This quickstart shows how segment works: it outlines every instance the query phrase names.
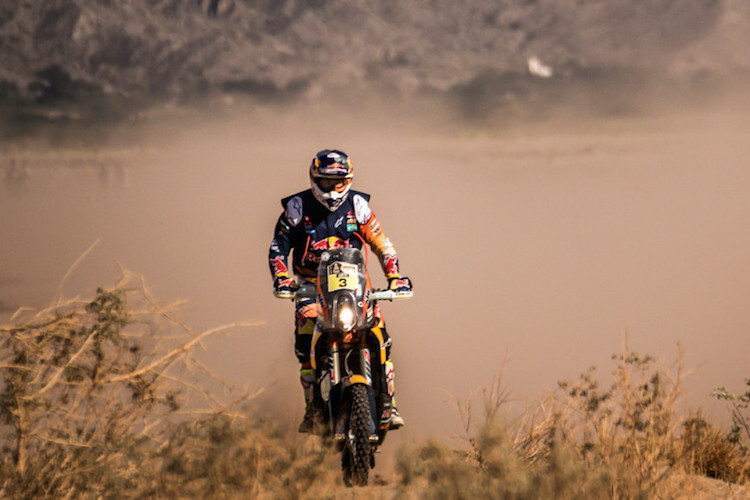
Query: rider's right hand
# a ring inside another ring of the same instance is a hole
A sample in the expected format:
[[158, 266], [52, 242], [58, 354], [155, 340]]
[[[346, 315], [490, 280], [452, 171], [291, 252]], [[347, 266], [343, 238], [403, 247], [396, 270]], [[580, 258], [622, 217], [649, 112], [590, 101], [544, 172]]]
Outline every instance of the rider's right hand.
[[286, 276], [282, 276], [274, 279], [274, 293], [275, 297], [285, 299], [290, 299], [295, 296], [294, 292], [296, 288], [296, 283], [290, 278]]

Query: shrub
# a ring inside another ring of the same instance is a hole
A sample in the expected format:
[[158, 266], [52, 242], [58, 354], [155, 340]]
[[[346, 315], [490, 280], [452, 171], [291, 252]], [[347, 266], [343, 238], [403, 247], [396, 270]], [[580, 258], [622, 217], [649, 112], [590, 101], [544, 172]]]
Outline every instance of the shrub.
[[[744, 482], [750, 474], [747, 449], [749, 392], [739, 397], [719, 388], [714, 394], [732, 403], [733, 429], [725, 436], [697, 411], [681, 422], [675, 411], [683, 376], [680, 355], [671, 370], [655, 365], [654, 359], [628, 350], [614, 357], [613, 381], [604, 389], [591, 367], [574, 382], [560, 381], [558, 391], [512, 420], [507, 405], [510, 399], [499, 374], [490, 386], [470, 396], [466, 404], [456, 403], [469, 446], [459, 450], [435, 439], [398, 452], [399, 485], [381, 491], [373, 487], [355, 492], [343, 488], [339, 455], [329, 441], [320, 438], [294, 439], [263, 418], [241, 409], [240, 405], [255, 394], [236, 394], [191, 357], [191, 350], [209, 336], [237, 325], [228, 325], [196, 334], [174, 316], [181, 303], [157, 304], [141, 280], [126, 272], [116, 287], [99, 289], [91, 299], [58, 302], [35, 314], [21, 309], [0, 332], [0, 497], [80, 497], [235, 498], [252, 497], [275, 498], [349, 497], [537, 499], [681, 497], [687, 482], [674, 473], [684, 471], [730, 482]], [[484, 416], [476, 425], [471, 403], [481, 394]]]
[[750, 474], [750, 466], [746, 452], [739, 447], [731, 438], [717, 429], [698, 412], [683, 422], [683, 432], [678, 445], [678, 455], [683, 463], [685, 468], [689, 472], [733, 483], [740, 483], [746, 480]]
[[[483, 389], [484, 419], [478, 427], [472, 423], [472, 403], [479, 393], [474, 393], [466, 404], [456, 404], [465, 427], [468, 449], [458, 452], [435, 440], [402, 453], [399, 460], [401, 475], [399, 496], [424, 498], [611, 498], [684, 497], [691, 484], [682, 473], [697, 474], [733, 482], [743, 482], [747, 476], [749, 465], [747, 454], [697, 413], [683, 422], [676, 414], [675, 407], [680, 395], [683, 372], [680, 353], [670, 370], [656, 365], [652, 356], [644, 356], [627, 349], [614, 357], [613, 381], [603, 389], [592, 368], [583, 372], [575, 382], [561, 381], [557, 392], [510, 424], [506, 404], [510, 399], [507, 391], [502, 389], [499, 374], [488, 388]], [[746, 408], [741, 399], [735, 399], [738, 410]], [[740, 421], [734, 428], [744, 429]]]
[[56, 303], [24, 320], [16, 319], [25, 314], [23, 309], [12, 318], [15, 324], [0, 327], [0, 438], [2, 445], [0, 468], [5, 481], [0, 487], [0, 495], [18, 497], [79, 495], [84, 492], [99, 494], [109, 491], [126, 492], [139, 489], [141, 469], [150, 465], [158, 448], [168, 441], [167, 423], [188, 418], [181, 410], [184, 401], [204, 405], [217, 398], [201, 389], [209, 374], [189, 356], [190, 350], [207, 336], [226, 329], [222, 327], [196, 335], [171, 317], [175, 305], [157, 305], [134, 275], [125, 274], [122, 281], [112, 289], [99, 289], [93, 299]]
[[733, 442], [739, 445], [744, 452], [748, 453], [748, 444], [750, 441], [750, 412], [748, 409], [750, 406], [750, 378], [745, 381], [748, 388], [743, 394], [739, 395], [732, 393], [725, 387], [718, 387], [712, 392], [713, 396], [720, 400], [728, 401], [731, 406], [732, 427], [729, 438]]

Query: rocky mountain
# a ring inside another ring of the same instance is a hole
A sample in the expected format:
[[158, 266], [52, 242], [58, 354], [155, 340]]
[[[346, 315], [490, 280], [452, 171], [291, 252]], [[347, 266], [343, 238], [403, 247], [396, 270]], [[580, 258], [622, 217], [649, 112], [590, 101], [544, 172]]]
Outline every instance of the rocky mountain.
[[711, 77], [721, 78], [750, 71], [750, 3], [745, 0], [467, 0], [463, 2], [444, 0], [199, 0], [1, 0], [0, 5], [0, 99], [66, 100], [92, 94], [130, 98], [147, 96], [188, 98], [217, 92], [239, 92], [267, 98], [311, 98], [344, 88], [375, 87], [398, 93], [476, 91], [489, 79], [493, 88], [518, 78], [540, 77], [563, 80], [605, 72], [662, 75], [683, 80]]

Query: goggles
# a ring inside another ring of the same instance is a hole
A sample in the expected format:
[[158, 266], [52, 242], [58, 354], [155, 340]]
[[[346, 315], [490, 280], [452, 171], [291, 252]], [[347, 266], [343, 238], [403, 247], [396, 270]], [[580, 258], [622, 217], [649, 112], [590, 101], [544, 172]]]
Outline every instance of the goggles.
[[316, 184], [323, 192], [330, 192], [335, 190], [337, 192], [343, 192], [348, 187], [352, 180], [351, 178], [326, 178], [318, 177], [314, 179]]

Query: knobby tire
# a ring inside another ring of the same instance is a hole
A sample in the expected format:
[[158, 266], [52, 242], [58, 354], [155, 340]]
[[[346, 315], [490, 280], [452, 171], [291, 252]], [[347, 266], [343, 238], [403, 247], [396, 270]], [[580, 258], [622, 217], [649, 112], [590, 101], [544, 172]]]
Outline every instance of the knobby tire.
[[367, 486], [371, 456], [371, 446], [369, 441], [370, 427], [370, 410], [368, 389], [366, 385], [356, 384], [351, 387], [352, 397], [351, 415], [349, 420], [351, 438], [342, 458], [342, 465], [344, 469], [344, 479], [347, 485], [360, 486]]

